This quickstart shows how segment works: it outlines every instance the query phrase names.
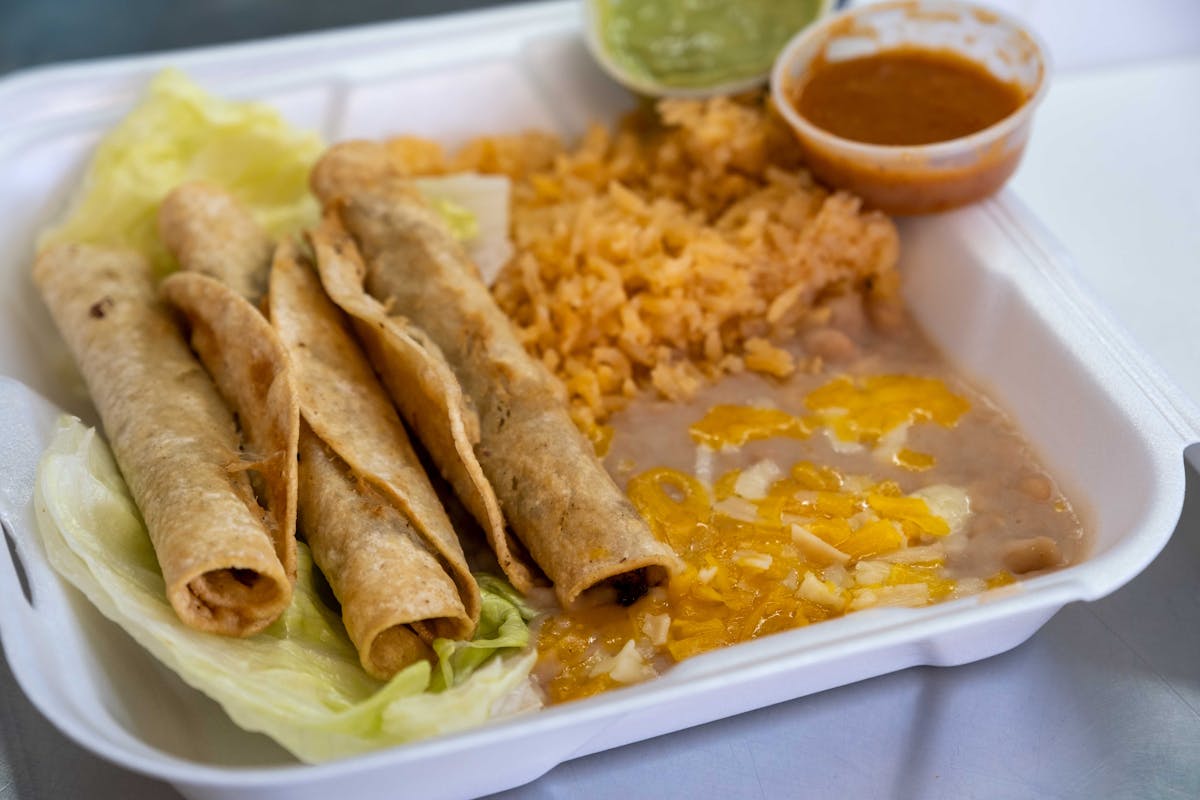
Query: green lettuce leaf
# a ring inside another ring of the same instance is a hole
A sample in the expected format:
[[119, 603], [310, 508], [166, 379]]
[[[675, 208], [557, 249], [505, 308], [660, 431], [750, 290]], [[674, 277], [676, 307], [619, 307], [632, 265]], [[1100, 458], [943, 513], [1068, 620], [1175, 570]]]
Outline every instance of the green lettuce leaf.
[[35, 496], [39, 527], [51, 565], [111, 619], [186, 682], [216, 700], [239, 726], [269, 735], [305, 762], [323, 761], [477, 725], [499, 712], [508, 713], [535, 706], [528, 679], [536, 654], [528, 647], [530, 610], [505, 582], [486, 576], [482, 579], [483, 611], [476, 641], [435, 644], [450, 662], [434, 682], [428, 662], [414, 664], [383, 684], [365, 673], [337, 614], [325, 605], [314, 590], [312, 556], [301, 543], [296, 591], [291, 606], [273, 626], [252, 638], [233, 639], [196, 632], [180, 623], [165, 598], [162, 578], [147, 532], [108, 448], [96, 432], [72, 417], [63, 417], [39, 467]]
[[[165, 70], [152, 80], [143, 99], [99, 143], [63, 218], [39, 234], [38, 249], [60, 242], [79, 242], [133, 248], [148, 258], [161, 276], [177, 266], [158, 236], [156, 215], [162, 199], [177, 186], [191, 180], [205, 180], [232, 194], [274, 238], [290, 235], [317, 221], [318, 205], [308, 189], [309, 172], [324, 148], [318, 136], [292, 127], [275, 109], [260, 103], [230, 101], [210, 94], [178, 70]], [[506, 176], [463, 174], [418, 178], [415, 185], [476, 262], [489, 286], [512, 255], [508, 221], [510, 185]]]
[[275, 237], [291, 233], [317, 218], [317, 204], [308, 191], [309, 170], [324, 148], [317, 135], [295, 130], [273, 109], [263, 104], [229, 101], [209, 94], [178, 71], [167, 70], [154, 77], [143, 100], [100, 142], [64, 219], [41, 234], [38, 248], [64, 241], [131, 247], [144, 254], [161, 274], [176, 266], [157, 234], [156, 212], [161, 201], [175, 186], [190, 180], [204, 180], [222, 187], [245, 205], [259, 224]]
[[527, 623], [536, 616], [536, 612], [526, 604], [520, 594], [504, 580], [488, 575], [476, 575], [482, 595], [482, 607], [480, 621], [474, 638], [468, 642], [445, 639], [434, 640], [433, 647], [438, 657], [438, 668], [432, 679], [431, 687], [435, 692], [460, 685], [498, 650], [523, 649], [530, 643], [530, 631]]

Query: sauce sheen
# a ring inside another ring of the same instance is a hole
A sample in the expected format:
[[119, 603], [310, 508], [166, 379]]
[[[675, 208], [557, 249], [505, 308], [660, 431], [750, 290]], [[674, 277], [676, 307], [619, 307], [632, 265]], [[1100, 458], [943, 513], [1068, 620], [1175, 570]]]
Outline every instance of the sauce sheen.
[[820, 63], [813, 69], [811, 77], [799, 87], [795, 104], [800, 114], [822, 129], [846, 139], [877, 145], [921, 145], [951, 140], [979, 132], [1015, 112], [1028, 98], [1022, 87], [997, 79], [983, 66], [950, 51], [936, 51], [911, 48], [889, 51], [859, 58]]

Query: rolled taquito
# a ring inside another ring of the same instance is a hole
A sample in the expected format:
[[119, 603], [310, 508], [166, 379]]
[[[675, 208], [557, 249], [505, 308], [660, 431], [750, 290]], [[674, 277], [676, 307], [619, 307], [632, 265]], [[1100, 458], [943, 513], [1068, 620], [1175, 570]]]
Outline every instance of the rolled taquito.
[[618, 602], [632, 602], [650, 585], [662, 582], [680, 566], [673, 552], [657, 539], [601, 465], [591, 446], [570, 419], [561, 385], [521, 344], [511, 323], [498, 306], [459, 243], [403, 176], [391, 171], [384, 146], [366, 142], [352, 142], [332, 147], [315, 166], [311, 185], [327, 208], [338, 212], [366, 260], [366, 289], [392, 313], [402, 315], [424, 330], [441, 349], [480, 417], [480, 440], [475, 453], [500, 502], [505, 517], [534, 560], [552, 581], [561, 604], [571, 605], [588, 589], [601, 585], [614, 586]]
[[456, 586], [408, 518], [371, 486], [358, 480], [351, 469], [304, 424], [301, 441], [302, 515], [305, 528], [315, 533], [309, 543], [321, 554], [322, 569], [341, 605], [347, 632], [357, 648], [364, 670], [383, 680], [417, 660], [432, 660], [434, 654], [428, 643], [438, 634], [460, 639], [466, 629], [461, 622], [466, 615]]
[[225, 191], [198, 181], [177, 186], [160, 204], [157, 221], [160, 236], [182, 270], [164, 279], [159, 292], [182, 320], [191, 345], [228, 405], [235, 410], [242, 435], [243, 453], [256, 491], [266, 503], [269, 523], [283, 564], [291, 577], [295, 576], [295, 533], [297, 512], [299, 405], [285, 348], [258, 308], [265, 294], [273, 243], [244, 207]]
[[[305, 423], [300, 434], [300, 500], [302, 532], [341, 606], [343, 620], [366, 671], [383, 680], [414, 661], [434, 657], [428, 642], [439, 636], [460, 638], [471, 633], [457, 585], [397, 502], [374, 489]], [[183, 269], [221, 277], [252, 299], [260, 298], [269, 283], [273, 248], [260, 246], [268, 238], [239, 204], [220, 190], [200, 184], [184, 184], [169, 195], [160, 210], [159, 230]], [[404, 436], [403, 429], [382, 430], [369, 426], [364, 438], [345, 440], [343, 422], [355, 422], [361, 409], [348, 408], [343, 419], [339, 389], [324, 394], [314, 389], [314, 373], [321, 369], [323, 354], [338, 361], [355, 347], [339, 329], [327, 343], [317, 327], [337, 316], [337, 311], [310, 292], [320, 289], [315, 280], [305, 281], [295, 253], [289, 243], [279, 248], [285, 274], [276, 278], [276, 309], [287, 336], [317, 335], [316, 358], [304, 351], [287, 360], [298, 365], [293, 385], [302, 392], [308, 413], [344, 452], [379, 446], [393, 452], [389, 439]], [[317, 374], [315, 380], [348, 378], [350, 382], [338, 388], [353, 394], [356, 386], [369, 386], [375, 381], [368, 371], [348, 369], [342, 364], [339, 371]], [[380, 418], [378, 405], [367, 413], [368, 420]], [[410, 448], [406, 465], [419, 470]], [[409, 506], [404, 509], [418, 516], [429, 512]], [[184, 280], [183, 274], [168, 279], [163, 286]], [[412, 475], [397, 482], [403, 487], [412, 483]], [[208, 279], [194, 274], [193, 283], [205, 283]], [[276, 338], [273, 327], [262, 339]]]
[[527, 592], [545, 579], [506, 525], [493, 488], [481, 469], [473, 448], [479, 442], [479, 422], [443, 354], [424, 332], [401, 317], [389, 316], [383, 306], [364, 289], [365, 267], [355, 245], [336, 213], [328, 213], [317, 227], [308, 233], [323, 286], [331, 299], [349, 316], [369, 358], [404, 419], [423, 444], [431, 459], [483, 530], [502, 570], [518, 591]]
[[178, 272], [166, 278], [159, 287], [160, 294], [181, 318], [191, 346], [215, 384], [226, 405], [234, 411], [241, 432], [242, 468], [247, 471], [257, 494], [265, 506], [264, 520], [271, 534], [278, 555], [290, 580], [296, 576], [297, 456], [299, 428], [299, 404], [284, 347], [263, 315], [249, 302], [215, 279], [196, 272]]
[[242, 637], [260, 631], [278, 617], [291, 601], [292, 585], [243, 463], [235, 416], [187, 345], [170, 312], [158, 296], [148, 262], [134, 251], [73, 244], [55, 245], [39, 255], [32, 274], [86, 382], [117, 461], [145, 521], [163, 576], [167, 598], [182, 621], [195, 629]]
[[266, 294], [268, 272], [275, 243], [237, 200], [220, 188], [201, 182], [190, 182], [175, 188], [160, 204], [157, 220], [160, 238], [183, 269], [207, 275], [217, 280], [257, 307]]
[[326, 296], [316, 273], [288, 242], [278, 248], [270, 276], [268, 300], [269, 315], [293, 363], [304, 423], [313, 433], [302, 447], [300, 506], [301, 528], [343, 608], [344, 620], [367, 671], [385, 678], [414, 659], [428, 656], [428, 649], [416, 647], [408, 628], [427, 644], [439, 637], [462, 639], [472, 635], [480, 612], [480, 594], [451, 523], [410, 442], [398, 414], [353, 337], [348, 320]]

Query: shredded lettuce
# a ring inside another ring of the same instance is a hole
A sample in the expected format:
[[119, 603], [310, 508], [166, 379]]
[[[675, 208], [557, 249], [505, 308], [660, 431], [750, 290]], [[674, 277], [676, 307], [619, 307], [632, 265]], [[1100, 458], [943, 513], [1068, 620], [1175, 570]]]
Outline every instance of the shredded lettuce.
[[[277, 238], [297, 232], [317, 219], [318, 205], [308, 188], [308, 176], [324, 147], [316, 134], [295, 129], [273, 108], [260, 103], [230, 101], [208, 93], [181, 72], [169, 69], [155, 76], [141, 102], [100, 141], [64, 217], [39, 234], [38, 249], [60, 242], [92, 243], [133, 248], [147, 257], [161, 276], [177, 266], [158, 236], [156, 214], [162, 199], [177, 186], [190, 180], [203, 180], [219, 186], [239, 200], [269, 234]], [[415, 179], [415, 184], [479, 267], [489, 286], [513, 253], [508, 231], [510, 183], [505, 176], [460, 174]]]
[[472, 642], [437, 641], [435, 648], [445, 659], [435, 676], [426, 661], [411, 665], [384, 684], [366, 674], [337, 614], [324, 604], [314, 589], [312, 556], [301, 543], [297, 585], [292, 605], [278, 621], [261, 634], [243, 640], [198, 633], [181, 624], [165, 599], [163, 580], [145, 527], [107, 446], [96, 433], [73, 417], [63, 417], [39, 466], [35, 495], [39, 526], [51, 565], [89, 598], [95, 606], [189, 684], [218, 701], [239, 726], [269, 735], [304, 761], [319, 762], [473, 726], [500, 711], [506, 713], [530, 707], [529, 676], [536, 654], [526, 648], [531, 635], [525, 623], [533, 613], [507, 583], [486, 575], [480, 582], [484, 601], [478, 635]]
[[275, 110], [263, 104], [231, 101], [212, 96], [177, 70], [166, 70], [153, 79], [143, 100], [100, 142], [64, 218], [39, 236], [38, 248], [64, 241], [132, 247], [146, 255], [161, 274], [174, 269], [174, 261], [157, 236], [156, 213], [161, 200], [176, 186], [190, 180], [206, 180], [224, 188], [244, 204], [267, 231], [276, 236], [291, 233], [317, 218], [317, 204], [308, 191], [309, 170], [324, 148], [317, 135], [294, 130]]
[[460, 685], [499, 649], [523, 649], [529, 644], [530, 632], [527, 624], [537, 614], [507, 582], [489, 575], [476, 575], [482, 595], [481, 619], [475, 635], [471, 641], [458, 641], [446, 639], [435, 640], [433, 648], [438, 657], [438, 670], [433, 677], [431, 688], [435, 691]]

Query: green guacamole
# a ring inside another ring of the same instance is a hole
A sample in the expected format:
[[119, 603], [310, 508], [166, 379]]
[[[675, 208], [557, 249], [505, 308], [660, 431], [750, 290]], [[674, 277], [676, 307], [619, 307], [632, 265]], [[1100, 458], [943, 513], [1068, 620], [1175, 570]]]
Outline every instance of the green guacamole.
[[597, 0], [600, 36], [606, 50], [628, 73], [670, 88], [703, 88], [766, 75], [776, 55], [789, 38], [820, 15], [824, 0]]

